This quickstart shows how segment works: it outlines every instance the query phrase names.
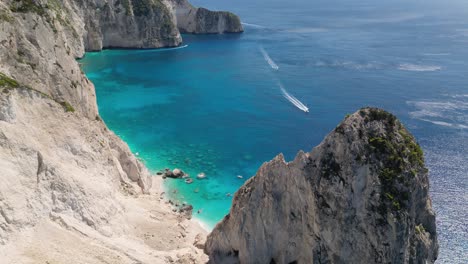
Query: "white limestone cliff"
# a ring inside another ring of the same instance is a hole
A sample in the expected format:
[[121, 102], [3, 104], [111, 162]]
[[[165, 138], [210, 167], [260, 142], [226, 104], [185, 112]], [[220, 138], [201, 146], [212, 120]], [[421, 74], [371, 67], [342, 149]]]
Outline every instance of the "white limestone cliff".
[[207, 258], [199, 248], [194, 246], [206, 234], [198, 224], [173, 211], [162, 197], [161, 184], [130, 151], [127, 145], [107, 128], [98, 113], [94, 87], [81, 70], [76, 58], [82, 57], [85, 51], [114, 47], [137, 48], [152, 48], [180, 45], [181, 39], [170, 3], [160, 0], [0, 0], [0, 249], [1, 263], [201, 263]]
[[244, 184], [236, 194], [229, 214], [219, 223], [208, 237], [204, 251], [210, 256], [210, 263], [434, 263], [437, 257], [438, 248], [435, 217], [428, 194], [429, 187], [428, 172], [424, 165], [422, 152], [415, 140], [394, 116], [382, 110], [367, 107], [348, 117], [314, 149], [309, 153], [299, 152], [293, 162], [286, 162], [281, 154], [262, 166], [254, 177]]

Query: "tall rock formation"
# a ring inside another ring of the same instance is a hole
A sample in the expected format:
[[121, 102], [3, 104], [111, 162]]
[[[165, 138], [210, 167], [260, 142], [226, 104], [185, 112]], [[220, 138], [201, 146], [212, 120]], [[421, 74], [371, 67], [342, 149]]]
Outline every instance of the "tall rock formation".
[[181, 33], [205, 34], [208, 33], [212, 34], [227, 33], [236, 33], [243, 32], [243, 28], [239, 17], [231, 12], [221, 11], [213, 11], [203, 8], [194, 7], [186, 0], [169, 0], [173, 7], [174, 12], [177, 19], [177, 25]]
[[438, 248], [435, 218], [428, 193], [429, 189], [428, 172], [424, 165], [423, 153], [413, 137], [394, 116], [382, 110], [371, 108], [365, 108], [349, 116], [310, 153], [300, 152], [292, 162], [286, 163], [282, 154], [263, 165], [254, 177], [247, 182], [236, 194], [230, 212], [208, 237], [205, 249], [212, 263], [432, 263], [437, 259]]
[[75, 2], [81, 11], [84, 19], [86, 32], [85, 37], [85, 48], [88, 50], [100, 50], [103, 48], [155, 48], [180, 45], [182, 39], [176, 25], [175, 17], [171, 11], [171, 7], [166, 0], [126, 0], [106, 1], [83, 0]]

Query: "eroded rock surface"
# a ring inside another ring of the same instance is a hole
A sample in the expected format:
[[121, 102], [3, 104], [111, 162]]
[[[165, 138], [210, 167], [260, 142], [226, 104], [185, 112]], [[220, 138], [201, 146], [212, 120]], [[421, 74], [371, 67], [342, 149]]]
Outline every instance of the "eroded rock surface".
[[77, 1], [77, 6], [81, 11], [84, 18], [86, 32], [85, 37], [85, 46], [87, 50], [100, 50], [103, 48], [119, 47], [128, 48], [155, 48], [179, 45], [183, 41], [177, 28], [175, 18], [167, 1], [163, 0], [129, 0], [107, 1], [86, 0], [84, 1]]
[[424, 165], [422, 151], [413, 137], [393, 115], [378, 109], [366, 108], [348, 117], [314, 149], [309, 153], [300, 152], [292, 162], [287, 163], [281, 154], [261, 167], [255, 176], [251, 179], [236, 193], [230, 213], [215, 228], [208, 238], [205, 249], [212, 263], [432, 263], [437, 259], [438, 248], [435, 217], [428, 193], [429, 189], [428, 172]]

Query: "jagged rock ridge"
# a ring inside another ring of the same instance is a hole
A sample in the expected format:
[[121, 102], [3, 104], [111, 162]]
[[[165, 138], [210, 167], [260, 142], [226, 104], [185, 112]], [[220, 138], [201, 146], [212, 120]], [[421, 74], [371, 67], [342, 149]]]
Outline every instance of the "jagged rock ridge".
[[205, 249], [212, 263], [432, 263], [437, 259], [438, 248], [435, 219], [428, 193], [429, 187], [428, 172], [424, 165], [422, 151], [413, 137], [394, 116], [382, 110], [367, 107], [349, 116], [310, 153], [300, 152], [292, 162], [286, 163], [282, 155], [263, 165], [256, 174], [236, 193], [230, 213], [215, 228], [208, 238]]

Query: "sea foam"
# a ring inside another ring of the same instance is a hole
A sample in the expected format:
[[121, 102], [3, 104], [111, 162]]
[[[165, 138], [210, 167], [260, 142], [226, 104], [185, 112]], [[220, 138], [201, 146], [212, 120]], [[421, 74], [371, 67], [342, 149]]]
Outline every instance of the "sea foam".
[[420, 65], [408, 63], [403, 63], [399, 65], [398, 69], [401, 70], [405, 71], [424, 72], [429, 72], [438, 71], [442, 69], [443, 68], [439, 66], [429, 65]]
[[261, 25], [249, 23], [243, 22], [241, 24], [248, 27], [256, 28], [263, 29], [261, 28], [266, 28], [266, 27]]
[[[454, 128], [461, 129], [468, 129], [468, 102], [462, 97], [456, 96], [450, 96], [446, 95], [447, 99], [442, 101], [431, 101], [427, 100], [415, 101], [408, 101], [407, 104], [414, 107], [415, 111], [410, 112], [410, 116], [415, 119], [418, 119], [422, 121], [431, 123], [435, 125]], [[461, 99], [463, 100], [456, 100]]]

